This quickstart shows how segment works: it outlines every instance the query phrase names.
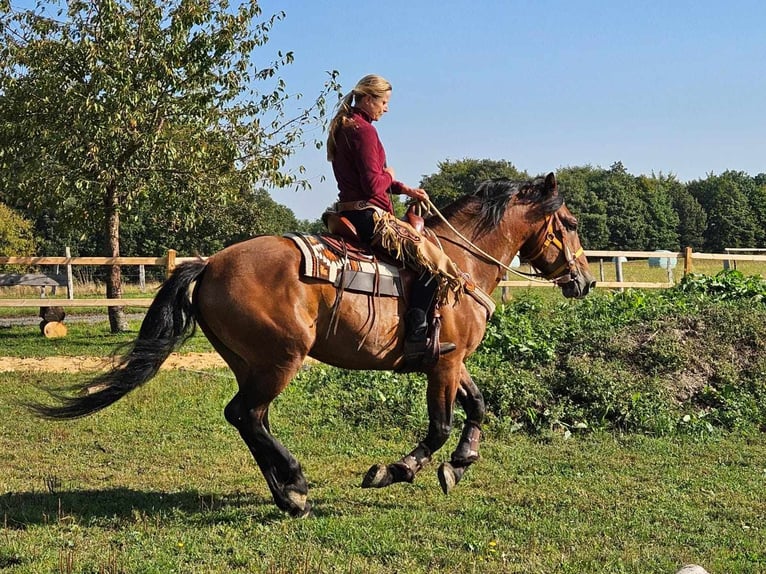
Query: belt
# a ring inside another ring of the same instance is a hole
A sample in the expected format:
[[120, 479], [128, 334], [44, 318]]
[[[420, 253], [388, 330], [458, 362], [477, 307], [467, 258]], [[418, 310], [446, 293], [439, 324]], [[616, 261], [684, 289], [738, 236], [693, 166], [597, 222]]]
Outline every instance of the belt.
[[369, 209], [380, 209], [379, 207], [372, 204], [364, 200], [356, 200], [358, 201], [338, 202], [335, 205], [335, 209], [337, 212], [346, 211], [353, 211]]

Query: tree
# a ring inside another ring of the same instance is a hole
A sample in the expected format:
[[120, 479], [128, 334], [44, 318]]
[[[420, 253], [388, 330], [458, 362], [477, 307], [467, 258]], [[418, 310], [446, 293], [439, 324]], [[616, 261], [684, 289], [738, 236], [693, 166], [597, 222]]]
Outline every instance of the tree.
[[600, 168], [594, 168], [590, 166], [568, 167], [558, 170], [557, 178], [561, 192], [569, 209], [578, 219], [578, 234], [584, 247], [588, 249], [605, 249], [609, 242], [609, 228], [607, 222], [607, 210], [606, 203], [595, 194], [596, 181], [603, 177], [604, 170]]
[[29, 256], [34, 255], [35, 251], [36, 240], [34, 236], [34, 231], [33, 224], [5, 205], [0, 202], [0, 255], [5, 256]]
[[644, 249], [653, 250], [663, 249], [676, 251], [680, 249], [678, 229], [679, 225], [679, 217], [673, 206], [673, 202], [670, 190], [675, 186], [681, 186], [673, 176], [653, 175], [651, 177], [641, 175], [636, 178], [640, 197], [645, 205], [647, 218], [646, 233], [646, 241]]
[[[272, 61], [264, 61], [258, 49], [267, 42], [269, 30], [285, 13], [264, 18], [256, 0], [246, 0], [231, 7], [227, 0], [71, 0], [55, 18], [46, 15], [42, 0], [34, 11], [16, 12], [0, 1], [0, 189], [6, 189], [5, 201], [33, 213], [51, 212], [60, 232], [98, 233], [105, 238], [104, 256], [120, 256], [120, 222], [139, 205], [159, 211], [158, 220], [190, 229], [202, 219], [209, 201], [221, 205], [255, 187], [296, 183], [283, 169], [287, 158], [302, 141], [303, 128], [310, 122], [324, 121], [326, 96], [336, 88], [334, 71], [314, 103], [287, 119], [287, 103], [293, 101], [277, 72], [294, 59], [292, 53], [278, 53]], [[120, 267], [113, 266], [107, 281], [107, 297], [121, 297]], [[125, 322], [120, 308], [109, 308], [112, 331], [124, 330]]]
[[642, 200], [636, 178], [628, 173], [621, 162], [617, 162], [604, 172], [592, 183], [592, 189], [598, 198], [605, 203], [609, 234], [609, 240], [606, 249], [640, 250], [645, 249], [647, 244], [648, 212], [646, 203]]
[[680, 184], [671, 186], [669, 191], [673, 208], [678, 217], [678, 234], [680, 248], [691, 247], [698, 250], [704, 247], [704, 235], [707, 225], [707, 217], [704, 210], [700, 204], [688, 190], [685, 186]]
[[427, 191], [432, 202], [438, 207], [442, 207], [462, 196], [474, 192], [479, 183], [487, 179], [504, 177], [510, 179], [530, 179], [527, 174], [516, 169], [510, 162], [503, 160], [488, 160], [463, 159], [455, 162], [448, 161], [439, 162], [437, 166], [439, 170], [436, 174], [426, 176], [420, 181], [420, 186]]
[[727, 171], [717, 176], [711, 173], [703, 180], [696, 180], [687, 184], [687, 189], [700, 203], [706, 212], [708, 225], [705, 234], [705, 249], [715, 252], [721, 252], [727, 247], [753, 247], [762, 242], [764, 235], [762, 219], [763, 208], [755, 180], [743, 172]]

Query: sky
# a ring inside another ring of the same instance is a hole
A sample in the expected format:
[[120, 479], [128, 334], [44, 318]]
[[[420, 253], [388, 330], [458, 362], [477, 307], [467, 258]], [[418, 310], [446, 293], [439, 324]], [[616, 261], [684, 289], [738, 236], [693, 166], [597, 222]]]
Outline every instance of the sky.
[[[330, 70], [337, 70], [345, 93], [363, 76], [372, 72], [386, 77], [393, 87], [388, 113], [375, 125], [398, 179], [412, 186], [439, 170], [439, 162], [472, 159], [506, 160], [533, 176], [563, 167], [588, 165], [607, 168], [619, 160], [631, 174], [673, 174], [684, 183], [731, 169], [755, 175], [766, 171], [766, 2], [759, 0], [566, 1], [562, 0], [409, 0], [335, 2], [327, 0], [267, 0], [260, 3], [266, 15], [283, 9], [286, 17], [273, 28], [267, 48], [294, 52], [295, 62], [281, 71], [289, 92], [302, 93], [305, 102], [320, 91]], [[273, 190], [273, 199], [290, 207], [300, 219], [316, 219], [338, 194], [325, 151], [308, 146], [297, 154], [290, 166], [304, 165], [311, 191]]]
[[[303, 94], [297, 105], [307, 105], [321, 91], [330, 70], [337, 70], [345, 93], [363, 76], [372, 72], [386, 77], [393, 87], [388, 113], [375, 125], [399, 180], [416, 187], [424, 176], [439, 172], [439, 162], [472, 159], [506, 160], [532, 176], [571, 166], [608, 167], [619, 160], [631, 174], [673, 174], [683, 183], [732, 169], [755, 175], [766, 171], [766, 3], [762, 0], [638, 0], [385, 0], [261, 0], [264, 17], [283, 10], [286, 16], [271, 29], [268, 43], [255, 52], [269, 59], [279, 50], [294, 52], [294, 63], [279, 70], [290, 94]], [[292, 209], [298, 218], [315, 220], [338, 195], [325, 150], [307, 144], [288, 164], [293, 172], [303, 165], [311, 190], [298, 192], [295, 188], [271, 190], [272, 198]], [[305, 134], [309, 140], [327, 138], [318, 127]], [[15, 8], [31, 7], [33, 0], [11, 0]]]

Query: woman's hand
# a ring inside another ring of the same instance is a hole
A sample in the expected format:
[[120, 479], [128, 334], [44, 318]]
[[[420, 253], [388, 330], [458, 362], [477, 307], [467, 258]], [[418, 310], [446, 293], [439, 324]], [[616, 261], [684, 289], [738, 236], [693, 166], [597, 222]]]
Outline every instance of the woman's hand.
[[413, 199], [422, 202], [428, 201], [429, 197], [427, 193], [424, 189], [420, 188], [415, 188], [405, 187], [405, 194]]

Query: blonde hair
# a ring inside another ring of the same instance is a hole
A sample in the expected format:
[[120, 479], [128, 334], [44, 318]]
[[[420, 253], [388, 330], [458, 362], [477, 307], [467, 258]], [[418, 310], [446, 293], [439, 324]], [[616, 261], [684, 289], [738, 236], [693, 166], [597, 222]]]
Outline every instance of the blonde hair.
[[353, 122], [352, 117], [353, 112], [352, 107], [359, 102], [360, 99], [366, 96], [377, 98], [383, 97], [392, 90], [391, 84], [384, 78], [378, 75], [372, 74], [365, 76], [359, 80], [355, 87], [347, 94], [343, 98], [338, 104], [336, 113], [330, 123], [328, 132], [327, 149], [327, 160], [331, 162], [334, 158], [336, 147], [335, 138], [337, 131], [341, 126], [345, 126]]

